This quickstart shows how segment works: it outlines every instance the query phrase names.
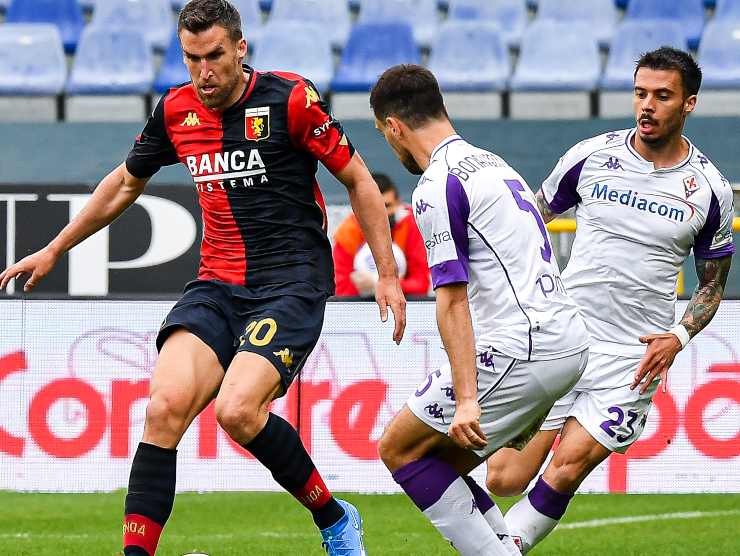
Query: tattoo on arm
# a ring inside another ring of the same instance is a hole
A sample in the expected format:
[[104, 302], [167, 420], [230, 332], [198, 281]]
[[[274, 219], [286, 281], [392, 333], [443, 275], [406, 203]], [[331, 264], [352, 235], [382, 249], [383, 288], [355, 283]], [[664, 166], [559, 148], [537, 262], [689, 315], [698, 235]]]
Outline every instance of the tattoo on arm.
[[544, 196], [542, 190], [539, 190], [535, 195], [536, 204], [539, 211], [545, 223], [547, 223], [555, 219], [558, 215], [551, 210], [549, 205]]
[[723, 294], [731, 264], [731, 255], [722, 258], [712, 259], [703, 259], [697, 258], [695, 262], [696, 270], [699, 282], [680, 322], [686, 329], [692, 338], [709, 324], [717, 310]]

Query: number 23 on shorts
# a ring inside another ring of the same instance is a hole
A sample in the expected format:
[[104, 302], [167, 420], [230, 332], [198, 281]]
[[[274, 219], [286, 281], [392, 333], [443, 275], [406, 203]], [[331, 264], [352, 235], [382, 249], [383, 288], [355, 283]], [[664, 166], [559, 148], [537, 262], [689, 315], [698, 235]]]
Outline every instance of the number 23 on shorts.
[[272, 318], [267, 317], [259, 320], [254, 320], [248, 323], [243, 334], [239, 339], [239, 347], [243, 346], [247, 341], [254, 346], [261, 347], [268, 345], [272, 340], [278, 328], [276, 321]]

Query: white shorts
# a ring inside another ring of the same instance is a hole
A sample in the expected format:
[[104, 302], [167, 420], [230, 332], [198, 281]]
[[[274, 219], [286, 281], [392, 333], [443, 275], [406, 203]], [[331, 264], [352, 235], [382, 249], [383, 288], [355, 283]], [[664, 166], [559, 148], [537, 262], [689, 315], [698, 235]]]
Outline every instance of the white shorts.
[[622, 356], [591, 352], [585, 372], [573, 389], [555, 403], [541, 428], [543, 430], [556, 430], [561, 428], [569, 416], [575, 417], [591, 436], [610, 451], [624, 453], [640, 436], [644, 429], [653, 396], [658, 387], [659, 381], [654, 381], [643, 395], [639, 394], [639, 387], [634, 390], [629, 390], [641, 358]]
[[[477, 357], [477, 371], [478, 399], [481, 409], [480, 425], [489, 443], [485, 448], [474, 451], [484, 458], [504, 445], [521, 449], [538, 430], [553, 403], [572, 388], [585, 370], [588, 357], [588, 348], [576, 354], [553, 360], [531, 361], [521, 361], [493, 351], [479, 353]], [[451, 367], [448, 363], [429, 375], [407, 402], [409, 409], [423, 422], [439, 432], [446, 434], [454, 416], [455, 404]]]

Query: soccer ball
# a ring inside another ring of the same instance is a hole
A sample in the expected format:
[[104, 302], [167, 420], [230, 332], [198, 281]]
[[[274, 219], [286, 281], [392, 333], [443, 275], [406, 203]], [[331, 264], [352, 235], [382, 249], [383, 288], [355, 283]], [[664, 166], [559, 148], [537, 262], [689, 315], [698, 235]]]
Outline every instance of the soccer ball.
[[[366, 242], [358, 251], [354, 259], [353, 267], [355, 271], [363, 271], [368, 272], [374, 275], [377, 280], [378, 274], [376, 264], [369, 247]], [[393, 254], [397, 265], [400, 279], [406, 276], [407, 269], [407, 263], [405, 255], [400, 247], [394, 243], [392, 245]]]

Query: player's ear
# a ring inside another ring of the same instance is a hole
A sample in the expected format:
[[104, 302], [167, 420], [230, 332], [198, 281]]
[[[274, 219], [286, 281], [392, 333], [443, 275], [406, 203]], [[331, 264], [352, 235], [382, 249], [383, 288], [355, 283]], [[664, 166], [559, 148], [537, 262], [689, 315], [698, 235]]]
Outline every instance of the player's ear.
[[241, 37], [237, 43], [237, 56], [239, 59], [243, 59], [247, 54], [247, 43], [245, 39]]
[[691, 95], [685, 99], [684, 104], [684, 113], [687, 115], [694, 111], [697, 101], [697, 95]]
[[396, 118], [392, 116], [387, 116], [385, 123], [391, 134], [395, 138], [399, 138], [402, 132], [401, 126], [401, 122]]

